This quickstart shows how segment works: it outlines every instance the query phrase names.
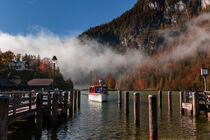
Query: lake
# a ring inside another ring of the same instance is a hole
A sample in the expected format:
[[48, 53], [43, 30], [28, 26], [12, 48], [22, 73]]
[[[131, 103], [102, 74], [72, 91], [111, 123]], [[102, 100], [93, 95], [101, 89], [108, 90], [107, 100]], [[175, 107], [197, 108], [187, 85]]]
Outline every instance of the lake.
[[[130, 91], [130, 113], [128, 117], [124, 116], [123, 108], [121, 109], [118, 108], [117, 91], [109, 91], [109, 101], [104, 103], [100, 103], [89, 101], [87, 91], [81, 91], [81, 108], [79, 112], [69, 119], [69, 117], [60, 119], [57, 125], [53, 125], [45, 123], [50, 119], [45, 119], [43, 127], [40, 134], [36, 131], [35, 127], [28, 122], [24, 120], [13, 125], [9, 129], [9, 140], [15, 139], [26, 140], [36, 140], [40, 139], [45, 140], [66, 140], [71, 139], [76, 140], [85, 139], [83, 140], [94, 139], [137, 139], [149, 139], [149, 130], [148, 107], [148, 94], [155, 94], [158, 92], [150, 91], [140, 91], [140, 127], [135, 127], [133, 119], [133, 91]], [[203, 140], [208, 140], [210, 137], [210, 119], [206, 118], [203, 114], [197, 119], [193, 119], [192, 115], [186, 114], [181, 117], [179, 109], [179, 92], [172, 92], [172, 107], [172, 114], [168, 114], [167, 97], [167, 92], [163, 92], [162, 97], [162, 108], [160, 111], [158, 108], [158, 138], [164, 140], [169, 139], [178, 140], [182, 139]]]

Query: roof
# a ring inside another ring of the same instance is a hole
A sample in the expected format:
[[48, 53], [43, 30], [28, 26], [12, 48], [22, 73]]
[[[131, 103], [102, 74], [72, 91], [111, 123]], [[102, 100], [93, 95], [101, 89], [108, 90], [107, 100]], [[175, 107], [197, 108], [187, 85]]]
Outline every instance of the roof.
[[52, 79], [33, 79], [27, 82], [29, 83], [26, 83], [30, 86], [51, 86], [53, 81]]

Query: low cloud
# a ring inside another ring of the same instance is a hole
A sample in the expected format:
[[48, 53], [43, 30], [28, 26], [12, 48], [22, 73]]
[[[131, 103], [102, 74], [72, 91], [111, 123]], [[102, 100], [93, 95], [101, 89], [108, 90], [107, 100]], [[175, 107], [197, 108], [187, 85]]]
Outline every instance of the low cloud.
[[140, 51], [136, 50], [131, 50], [123, 54], [119, 54], [115, 52], [108, 46], [104, 46], [93, 40], [87, 40], [82, 43], [77, 39], [69, 37], [65, 37], [61, 38], [52, 33], [48, 31], [41, 31], [35, 35], [30, 34], [25, 36], [21, 35], [11, 35], [6, 33], [0, 32], [0, 47], [2, 51], [10, 50], [17, 54], [18, 53], [23, 54], [28, 53], [26, 54], [40, 55], [43, 59], [43, 57], [47, 57], [52, 58], [52, 56], [56, 55], [58, 59], [58, 65], [65, 78], [71, 78], [76, 84], [78, 86], [89, 83], [89, 81], [87, 81], [89, 73], [93, 71], [99, 75], [100, 77], [104, 77], [106, 74], [111, 73], [116, 78], [121, 72], [135, 70], [136, 66], [139, 65], [143, 57]]
[[[70, 36], [65, 36], [61, 37], [54, 34], [49, 31], [42, 30], [35, 34], [21, 35], [12, 35], [4, 32], [0, 32], [0, 49], [3, 51], [12, 50], [14, 53], [40, 55], [43, 59], [43, 57], [47, 57], [52, 58], [52, 56], [56, 55], [58, 59], [58, 65], [65, 78], [65, 79], [70, 78], [76, 83], [76, 87], [81, 87], [82, 84], [84, 88], [88, 86], [89, 81], [87, 81], [89, 73], [92, 71], [102, 77], [109, 73], [110, 73], [116, 78], [123, 73], [132, 71], [136, 70], [136, 66], [141, 66], [141, 63], [146, 56], [145, 54], [142, 54], [140, 50], [129, 50], [123, 54], [119, 54], [112, 50], [110, 46], [103, 45], [93, 40], [85, 40], [85, 42], [82, 42], [77, 39]], [[188, 58], [196, 55], [198, 51], [210, 51], [210, 14], [204, 14], [188, 22], [184, 28], [184, 30], [179, 28], [174, 28], [167, 30], [162, 31], [159, 35], [163, 37], [164, 41], [160, 46], [168, 46], [168, 49], [163, 57], [159, 57], [155, 59], [151, 58], [151, 61], [148, 61], [148, 63], [154, 63], [158, 62], [163, 64], [168, 63], [172, 60], [178, 61], [183, 58]]]

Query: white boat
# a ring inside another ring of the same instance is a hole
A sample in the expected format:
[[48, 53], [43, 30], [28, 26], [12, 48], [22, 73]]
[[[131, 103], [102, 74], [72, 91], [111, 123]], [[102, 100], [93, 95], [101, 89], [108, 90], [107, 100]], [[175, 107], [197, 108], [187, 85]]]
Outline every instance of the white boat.
[[94, 86], [90, 86], [89, 88], [89, 92], [88, 99], [92, 101], [100, 102], [104, 102], [108, 100], [108, 88], [106, 86], [102, 85], [100, 79], [99, 81], [99, 85]]

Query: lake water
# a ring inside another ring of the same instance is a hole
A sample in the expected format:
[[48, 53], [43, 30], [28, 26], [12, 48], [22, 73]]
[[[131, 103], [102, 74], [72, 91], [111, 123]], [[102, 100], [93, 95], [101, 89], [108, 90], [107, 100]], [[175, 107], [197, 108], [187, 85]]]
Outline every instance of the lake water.
[[[156, 92], [140, 92], [140, 127], [135, 127], [133, 120], [133, 92], [130, 92], [130, 112], [129, 117], [126, 117], [123, 112], [123, 108], [120, 110], [118, 107], [117, 96], [117, 92], [109, 92], [109, 101], [103, 104], [95, 102], [88, 101], [88, 96], [86, 91], [82, 91], [81, 98], [81, 108], [79, 112], [71, 118], [61, 119], [56, 126], [44, 125], [41, 131], [40, 137], [35, 130], [36, 129], [27, 122], [22, 122], [20, 127], [18, 123], [10, 128], [9, 139], [32, 140], [42, 139], [45, 140], [65, 140], [72, 139], [78, 140], [82, 139], [87, 140], [92, 139], [96, 140], [101, 139], [141, 139], [149, 139], [148, 110], [148, 95], [158, 93]], [[179, 96], [178, 92], [172, 92], [172, 107], [173, 105], [172, 114], [168, 116], [167, 98], [167, 93], [163, 91], [162, 100], [162, 109], [158, 111], [158, 138], [164, 140], [169, 139], [178, 140], [182, 139], [203, 140], [210, 140], [210, 119], [209, 119], [202, 115], [198, 119], [194, 119], [189, 115], [180, 116], [179, 109]]]

